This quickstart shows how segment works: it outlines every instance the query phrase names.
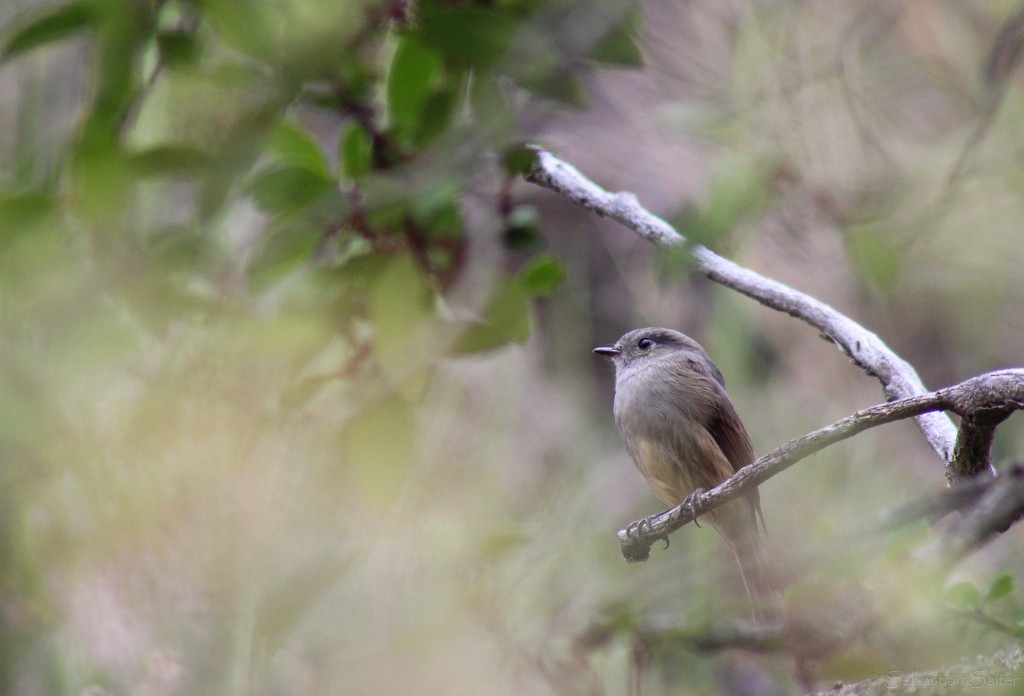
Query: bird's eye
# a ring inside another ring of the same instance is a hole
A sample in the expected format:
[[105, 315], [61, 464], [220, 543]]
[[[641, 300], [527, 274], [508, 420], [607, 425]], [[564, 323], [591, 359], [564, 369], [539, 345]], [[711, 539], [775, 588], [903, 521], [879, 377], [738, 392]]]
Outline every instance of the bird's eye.
[[638, 341], [637, 346], [642, 350], [647, 350], [651, 348], [654, 344], [653, 340], [649, 338], [643, 338]]

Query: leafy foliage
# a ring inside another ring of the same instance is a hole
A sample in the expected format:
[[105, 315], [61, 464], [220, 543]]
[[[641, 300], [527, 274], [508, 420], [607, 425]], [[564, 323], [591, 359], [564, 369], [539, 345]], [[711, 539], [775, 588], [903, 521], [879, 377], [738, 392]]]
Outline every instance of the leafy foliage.
[[[511, 226], [536, 237], [536, 218], [509, 197], [500, 161], [523, 140], [518, 116], [545, 101], [538, 86], [556, 76], [577, 80], [598, 61], [635, 65], [636, 16], [629, 1], [470, 3], [299, 0], [295, 2], [81, 0], [25, 11], [0, 31], [0, 56], [6, 70], [35, 70], [32, 61], [58, 56], [88, 88], [76, 108], [79, 120], [54, 140], [52, 161], [30, 152], [0, 183], [0, 327], [5, 338], [0, 376], [0, 446], [35, 485], [3, 496], [5, 515], [18, 519], [27, 508], [51, 510], [57, 503], [47, 477], [69, 474], [76, 483], [65, 508], [93, 511], [97, 537], [117, 540], [128, 524], [143, 538], [162, 527], [199, 538], [210, 553], [240, 544], [257, 557], [273, 543], [238, 536], [250, 501], [282, 514], [277, 534], [299, 538], [310, 533], [304, 511], [318, 510], [317, 523], [344, 528], [334, 506], [376, 515], [400, 500], [418, 455], [416, 408], [441, 358], [525, 342], [532, 326], [531, 296], [550, 292], [562, 275], [555, 260], [508, 251], [509, 264], [470, 273], [470, 247], [499, 245]], [[6, 562], [2, 582], [24, 606], [37, 604], [33, 578], [56, 566], [37, 536], [46, 533], [71, 544], [73, 522], [54, 511], [45, 531], [2, 528]], [[271, 606], [294, 576], [323, 577], [307, 560], [293, 559], [278, 571], [267, 565], [244, 588], [258, 617], [281, 612]], [[31, 659], [52, 677], [54, 691], [81, 691], [95, 672], [75, 670], [44, 651]], [[195, 672], [190, 691], [229, 679], [242, 654], [220, 645], [220, 674]], [[46, 613], [0, 635], [4, 651], [24, 651], [28, 634], [45, 631]], [[548, 22], [576, 7], [594, 10], [584, 40], [570, 40], [582, 26]], [[490, 181], [471, 226], [463, 206], [471, 181]], [[193, 562], [208, 584], [222, 567], [211, 558]], [[82, 550], [82, 572], [103, 574], [104, 562]], [[290, 495], [266, 482], [294, 476], [300, 482]], [[10, 693], [18, 677], [13, 670], [0, 675], [0, 691]], [[159, 502], [177, 490], [191, 491], [189, 503]], [[223, 516], [211, 531], [200, 518], [218, 508]], [[301, 615], [272, 623], [295, 630]], [[99, 676], [114, 683], [131, 677], [111, 672]], [[235, 501], [230, 490], [250, 491]]]
[[[689, 322], [722, 369], [759, 451], [864, 406], [878, 391], [807, 333], [729, 293], [657, 283], [643, 243], [606, 245], [601, 235], [571, 233], [580, 220], [545, 211], [573, 278], [548, 249], [541, 216], [516, 183], [551, 132], [597, 182], [628, 188], [674, 217], [682, 232], [863, 318], [922, 366], [931, 383], [1018, 360], [1020, 178], [1014, 90], [998, 89], [1004, 109], [965, 151], [962, 190], [929, 188], [974, 125], [971, 60], [1003, 10], [927, 3], [880, 13], [856, 4], [647, 3], [642, 21], [636, 0], [15, 0], [0, 4], [0, 521], [0, 693], [522, 693], [622, 691], [632, 659], [644, 692], [705, 692], [764, 685], [751, 660], [695, 653], [676, 635], [668, 646], [631, 642], [651, 628], [747, 615], [713, 532], [686, 530], [655, 563], [624, 569], [610, 532], [654, 504], [619, 470], [625, 457], [610, 427], [608, 374], [588, 359], [589, 339], [609, 340], [630, 321]], [[859, 437], [761, 486], [772, 544], [799, 575], [787, 598], [824, 629], [851, 604], [880, 605], [864, 645], [825, 645], [822, 677], [852, 679], [952, 660], [949, 647], [989, 650], [1024, 627], [1014, 575], [1013, 557], [962, 568], [955, 581], [916, 572], [914, 554], [931, 533], [924, 523], [893, 534], [885, 551], [842, 541], [849, 522], [904, 501], [929, 465], [893, 427]], [[990, 88], [1011, 85], [1015, 59], [986, 74]], [[785, 658], [759, 657], [785, 686]], [[644, 75], [592, 75], [646, 65]], [[996, 449], [1018, 451], [1001, 427]], [[686, 249], [664, 264], [689, 269]]]

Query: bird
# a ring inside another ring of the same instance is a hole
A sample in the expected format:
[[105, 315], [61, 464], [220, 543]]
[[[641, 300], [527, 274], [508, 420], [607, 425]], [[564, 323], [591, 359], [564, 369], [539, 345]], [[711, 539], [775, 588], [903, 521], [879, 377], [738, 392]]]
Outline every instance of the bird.
[[[653, 494], [669, 507], [685, 504], [698, 516], [696, 501], [705, 490], [716, 486], [755, 460], [752, 442], [728, 394], [723, 375], [698, 342], [683, 333], [671, 329], [651, 327], [629, 331], [611, 346], [599, 346], [592, 352], [611, 359], [615, 366], [614, 418], [625, 448]], [[769, 573], [769, 564], [759, 536], [762, 529], [767, 535], [758, 489], [752, 486], [744, 494], [700, 516], [714, 527], [734, 553], [746, 591], [751, 600], [755, 620], [764, 621], [777, 611], [780, 602]]]

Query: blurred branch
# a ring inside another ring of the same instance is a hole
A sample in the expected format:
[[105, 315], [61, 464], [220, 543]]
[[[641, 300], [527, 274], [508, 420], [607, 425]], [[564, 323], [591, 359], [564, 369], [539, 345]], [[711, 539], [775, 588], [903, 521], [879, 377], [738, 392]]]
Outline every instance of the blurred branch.
[[[996, 479], [991, 477], [980, 477], [959, 482], [951, 487], [928, 493], [904, 503], [882, 514], [879, 520], [872, 525], [873, 531], [884, 532], [892, 531], [922, 518], [932, 521], [954, 511], [960, 511], [972, 505], [986, 492]], [[858, 531], [858, 536], [864, 532]]]
[[819, 692], [814, 696], [873, 696], [899, 694], [933, 695], [938, 694], [956, 694], [983, 688], [996, 689], [998, 693], [1018, 692], [1018, 688], [1024, 681], [1024, 653], [1020, 645], [1014, 644], [1002, 649], [987, 657], [979, 656], [972, 662], [964, 661], [941, 670], [904, 672], [896, 670], [870, 676], [864, 680], [848, 684], [838, 684], [827, 692]]
[[783, 623], [759, 624], [748, 622], [722, 622], [696, 628], [679, 627], [665, 621], [658, 622], [650, 621], [637, 628], [634, 639], [651, 646], [663, 644], [684, 644], [698, 650], [707, 652], [734, 649], [740, 649], [755, 652], [788, 652], [791, 648]]
[[741, 649], [754, 652], [789, 652], [791, 648], [785, 625], [780, 622], [761, 624], [739, 621], [723, 621], [693, 626], [680, 625], [677, 619], [666, 616], [647, 618], [638, 624], [625, 623], [618, 617], [593, 622], [573, 640], [574, 652], [581, 657], [603, 647], [618, 634], [627, 633], [635, 644], [650, 648], [667, 645], [682, 645], [705, 652], [733, 649]]
[[[951, 387], [928, 393], [913, 367], [897, 355], [877, 336], [825, 303], [722, 258], [701, 245], [690, 245], [695, 268], [710, 279], [816, 327], [826, 339], [833, 341], [861, 368], [881, 381], [888, 403], [864, 409], [837, 422], [781, 445], [709, 491], [698, 491], [691, 506], [682, 505], [644, 519], [617, 533], [626, 562], [647, 560], [652, 544], [698, 516], [732, 499], [821, 449], [878, 425], [914, 416], [927, 441], [945, 462], [947, 482], [954, 487], [948, 494], [917, 502], [899, 510], [896, 516], [928, 514], [941, 509], [968, 509], [960, 524], [942, 538], [935, 559], [947, 568], [1009, 526], [1024, 513], [1024, 468], [1014, 467], [997, 477], [989, 459], [994, 429], [1014, 411], [1024, 409], [1024, 369], [1003, 370], [974, 377]], [[600, 216], [616, 220], [658, 246], [686, 244], [687, 240], [663, 220], [643, 208], [632, 193], [605, 191], [569, 165], [538, 147], [525, 180], [553, 190]], [[941, 672], [875, 675], [864, 681], [835, 687], [831, 694], [938, 693], [951, 683], [962, 685], [1018, 684], [1024, 659], [1018, 645], [991, 656]], [[798, 650], [793, 627], [717, 627], [697, 633], [691, 630], [638, 626], [635, 639], [648, 642], [681, 641], [699, 649]], [[953, 411], [963, 418], [959, 430], [948, 416], [937, 411]], [[820, 641], [821, 627], [807, 634]], [[605, 633], [596, 626], [587, 638]], [[987, 471], [993, 478], [979, 477]]]
[[[628, 563], [648, 559], [651, 545], [699, 516], [740, 495], [751, 486], [755, 486], [821, 449], [875, 426], [937, 410], [950, 410], [962, 416], [965, 423], [979, 420], [979, 414], [1001, 414], [1001, 420], [1012, 410], [1024, 408], [1024, 369], [1010, 369], [984, 374], [940, 390], [861, 410], [832, 424], [785, 443], [739, 471], [716, 487], [695, 495], [693, 507], [683, 504], [646, 518], [618, 533], [622, 553]], [[974, 526], [967, 526], [975, 513], [969, 514], [961, 528], [964, 538], [957, 542], [963, 549], [960, 555], [987, 539], [990, 531], [983, 520], [1002, 523], [1014, 508], [1000, 497], [998, 506], [990, 502], [991, 512]], [[989, 494], [995, 495], [990, 489], [978, 499], [978, 510], [984, 506]], [[956, 440], [977, 437], [963, 434], [963, 429]], [[985, 466], [989, 468], [987, 450], [984, 457]], [[1024, 492], [1019, 503], [1024, 505]], [[1024, 489], [1024, 480], [1019, 487]]]
[[784, 653], [796, 659], [809, 684], [813, 682], [810, 662], [819, 660], [856, 640], [870, 631], [876, 620], [865, 598], [856, 592], [847, 591], [830, 599], [829, 605], [804, 614], [791, 613], [782, 620], [767, 622], [733, 621], [710, 621], [685, 626], [678, 617], [662, 614], [637, 621], [615, 614], [594, 621], [573, 640], [574, 653], [582, 657], [605, 646], [616, 636], [627, 636], [641, 652], [669, 646], [687, 648], [703, 652], [714, 652], [738, 649], [758, 653]]
[[956, 617], [974, 622], [1014, 638], [1021, 638], [1021, 630], [1014, 626], [998, 620], [988, 614], [980, 608], [965, 608], [945, 606], [944, 610]]
[[978, 547], [984, 545], [996, 534], [1007, 530], [1024, 512], [1024, 467], [1018, 464], [1011, 467], [992, 480], [991, 484], [974, 505], [966, 512], [961, 520], [938, 544], [944, 565], [951, 566]]
[[[702, 245], [694, 243], [691, 247], [695, 268], [710, 279], [746, 295], [767, 306], [805, 321], [838, 346], [863, 370], [879, 379], [888, 400], [905, 399], [926, 393], [924, 385], [913, 367], [897, 355], [875, 334], [825, 303], [719, 256]], [[598, 215], [614, 219], [659, 246], [684, 244], [688, 241], [665, 221], [643, 208], [633, 194], [625, 192], [611, 193], [594, 184], [571, 165], [540, 148], [533, 148], [536, 156], [525, 176], [526, 180], [557, 192]], [[947, 463], [951, 460], [957, 435], [955, 426], [946, 414], [935, 413], [936, 409], [924, 409], [914, 415], [923, 434], [936, 453]]]
[[947, 190], [957, 183], [966, 170], [969, 159], [978, 148], [992, 126], [999, 108], [1002, 103], [1013, 75], [1019, 67], [1024, 46], [1024, 6], [1022, 6], [1003, 23], [990, 49], [982, 74], [983, 81], [986, 92], [978, 122], [965, 143], [947, 179], [948, 185]]
[[844, 32], [836, 54], [835, 73], [849, 109], [851, 119], [857, 130], [863, 143], [881, 157], [886, 167], [896, 169], [895, 159], [886, 146], [885, 141], [876, 128], [871, 127], [868, 117], [862, 111], [857, 89], [853, 85], [853, 71], [860, 56], [867, 50], [873, 50], [882, 38], [894, 30], [906, 9], [907, 1], [876, 3], [864, 6]]

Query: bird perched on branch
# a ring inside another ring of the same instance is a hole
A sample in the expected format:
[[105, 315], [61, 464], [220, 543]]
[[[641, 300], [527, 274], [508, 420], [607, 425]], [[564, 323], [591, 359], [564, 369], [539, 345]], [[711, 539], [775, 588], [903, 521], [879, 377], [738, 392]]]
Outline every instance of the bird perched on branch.
[[[595, 348], [594, 353], [611, 358], [616, 368], [614, 417], [626, 449], [653, 493], [668, 506], [687, 504], [695, 515], [702, 514], [696, 507], [697, 496], [705, 489], [714, 487], [754, 460], [753, 445], [730, 399], [721, 372], [698, 343], [680, 332], [663, 328], [645, 328], [627, 332], [614, 345]], [[757, 619], [773, 614], [780, 604], [773, 586], [758, 529], [758, 517], [765, 527], [757, 488], [751, 490], [703, 515], [732, 548]]]

